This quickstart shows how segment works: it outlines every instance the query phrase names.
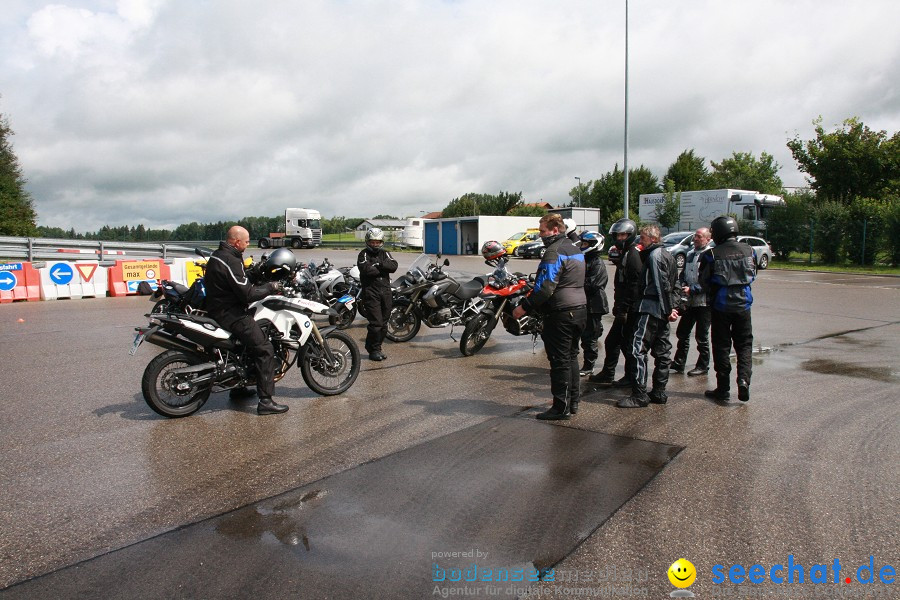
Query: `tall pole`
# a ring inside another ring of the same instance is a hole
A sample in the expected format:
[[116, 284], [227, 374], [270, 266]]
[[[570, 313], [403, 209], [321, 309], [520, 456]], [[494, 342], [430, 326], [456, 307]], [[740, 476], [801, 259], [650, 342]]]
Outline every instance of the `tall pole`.
[[576, 205], [580, 207], [582, 203], [581, 202], [581, 182], [580, 177], [577, 176], [573, 177], [577, 180], [578, 184], [578, 195], [576, 199]]
[[628, 0], [625, 0], [625, 95], [624, 93], [625, 103], [624, 142], [624, 217], [629, 218], [629, 198], [628, 163], [628, 77], [629, 73], [628, 68]]

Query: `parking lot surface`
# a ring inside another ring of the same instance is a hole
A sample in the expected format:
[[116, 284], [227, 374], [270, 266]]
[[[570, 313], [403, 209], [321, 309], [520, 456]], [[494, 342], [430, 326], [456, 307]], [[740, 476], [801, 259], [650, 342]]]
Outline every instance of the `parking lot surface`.
[[[128, 356], [134, 326], [143, 324], [151, 303], [139, 297], [0, 304], [0, 360], [3, 366], [0, 481], [0, 584], [2, 597], [40, 597], [42, 588], [70, 597], [89, 592], [112, 598], [124, 553], [158, 549], [145, 556], [138, 590], [145, 597], [190, 597], [184, 584], [211, 575], [243, 583], [236, 595], [278, 596], [295, 589], [290, 569], [326, 562], [335, 585], [322, 575], [312, 597], [360, 597], [357, 574], [394, 555], [397, 577], [366, 588], [372, 598], [462, 594], [463, 583], [437, 579], [432, 553], [482, 551], [461, 565], [555, 567], [556, 583], [503, 582], [500, 595], [543, 597], [603, 596], [662, 597], [674, 589], [665, 572], [678, 557], [692, 561], [699, 575], [690, 589], [697, 597], [755, 592], [810, 597], [827, 587], [836, 596], [897, 598], [896, 585], [877, 580], [884, 565], [900, 570], [897, 503], [900, 498], [900, 411], [897, 400], [900, 378], [900, 278], [790, 272], [762, 271], [754, 287], [755, 360], [751, 402], [721, 405], [702, 397], [711, 380], [672, 376], [669, 404], [628, 411], [613, 406], [625, 392], [584, 386], [581, 412], [568, 423], [533, 423], [532, 416], [549, 404], [549, 378], [542, 343], [496, 331], [481, 353], [463, 358], [458, 349], [459, 330], [425, 328], [408, 344], [386, 344], [387, 362], [365, 361], [357, 383], [344, 395], [324, 399], [309, 391], [295, 370], [276, 385], [276, 399], [292, 407], [284, 416], [257, 417], [254, 403], [234, 403], [218, 393], [194, 416], [173, 421], [158, 417], [140, 396], [140, 374], [157, 349], [144, 345], [135, 357]], [[330, 515], [374, 497], [390, 502], [390, 520], [352, 522], [370, 535], [339, 553], [315, 554], [330, 540], [309, 535], [288, 549], [279, 539], [280, 529], [264, 518], [253, 542], [238, 552], [228, 545], [167, 546], [168, 535], [233, 515], [275, 515], [271, 499], [299, 490], [299, 499], [318, 489], [327, 502], [330, 485], [359, 499], [315, 514]], [[636, 442], [674, 449], [640, 485], [628, 487], [613, 469], [557, 478], [585, 449], [579, 435], [607, 462], [636, 460]], [[522, 458], [494, 463], [471, 450], [495, 423], [529, 424], [527, 429], [503, 429], [503, 443], [483, 450]], [[806, 582], [774, 583], [768, 567], [787, 564], [789, 557], [806, 568]], [[730, 566], [766, 566], [767, 580], [736, 584], [726, 578]], [[469, 276], [490, 270], [474, 257], [450, 257], [450, 273]], [[436, 455], [453, 468], [414, 470], [398, 458]], [[350, 482], [377, 472], [382, 497]], [[465, 492], [493, 475], [500, 483], [479, 496]], [[828, 584], [810, 581], [813, 565], [828, 565]], [[355, 253], [332, 251], [327, 256], [339, 266], [353, 262]], [[397, 546], [367, 547], [381, 528]], [[876, 577], [870, 585], [856, 569], [871, 559]], [[280, 560], [271, 577], [259, 552], [270, 552]], [[362, 345], [366, 329], [360, 317], [348, 331]], [[561, 502], [572, 515], [573, 528], [558, 526]], [[572, 429], [576, 435], [553, 444], [546, 434]], [[513, 269], [534, 271], [536, 260], [513, 260]], [[483, 528], [453, 530], [453, 522], [494, 524]], [[528, 482], [543, 492], [530, 497], [518, 490]], [[484, 596], [498, 583], [481, 581], [476, 586]], [[725, 582], [715, 583], [716, 566], [726, 572]], [[402, 510], [403, 497], [415, 502], [415, 510]], [[416, 256], [398, 253], [402, 268]], [[836, 558], [845, 569], [832, 577]], [[325, 255], [305, 250], [303, 260]]]

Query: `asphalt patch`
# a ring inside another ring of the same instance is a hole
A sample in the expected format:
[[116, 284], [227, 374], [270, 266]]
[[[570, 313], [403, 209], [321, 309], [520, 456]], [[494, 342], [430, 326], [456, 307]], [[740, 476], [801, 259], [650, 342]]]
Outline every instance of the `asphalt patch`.
[[661, 470], [682, 448], [512, 417], [499, 417], [399, 452], [240, 509], [187, 526], [0, 591], [2, 597], [233, 598], [257, 597], [350, 598], [420, 598], [478, 589], [478, 595], [515, 596], [538, 577], [553, 580], [553, 568]]

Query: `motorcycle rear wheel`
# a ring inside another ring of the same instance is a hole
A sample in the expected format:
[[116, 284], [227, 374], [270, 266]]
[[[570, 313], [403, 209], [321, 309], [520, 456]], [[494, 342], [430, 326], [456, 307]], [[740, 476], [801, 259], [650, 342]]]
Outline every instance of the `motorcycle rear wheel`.
[[151, 314], [160, 314], [172, 312], [175, 310], [175, 306], [173, 302], [167, 298], [164, 298], [155, 303], [151, 311]]
[[487, 342], [492, 332], [492, 316], [481, 313], [469, 320], [460, 339], [460, 351], [465, 356], [471, 356], [478, 352]]
[[328, 346], [336, 362], [329, 367], [323, 353], [323, 349], [312, 339], [304, 346], [299, 361], [302, 377], [309, 388], [320, 395], [328, 396], [341, 394], [352, 386], [358, 376], [360, 368], [360, 355], [358, 347], [353, 339], [345, 332], [335, 329], [324, 336], [324, 341]]
[[339, 311], [337, 316], [329, 317], [329, 324], [337, 326], [341, 330], [348, 328], [356, 318], [357, 312], [357, 307], [354, 305], [352, 309], [346, 309]]
[[175, 418], [187, 416], [199, 410], [208, 399], [211, 391], [211, 386], [191, 392], [180, 392], [174, 389], [174, 377], [171, 372], [176, 369], [198, 364], [203, 361], [200, 357], [188, 354], [179, 350], [168, 350], [158, 355], [147, 365], [142, 378], [142, 394], [149, 407], [155, 412], [166, 417]]
[[406, 342], [412, 339], [418, 332], [421, 326], [421, 319], [414, 309], [404, 315], [407, 306], [403, 306], [395, 306], [392, 310], [387, 321], [386, 328], [386, 336], [389, 340], [399, 343]]

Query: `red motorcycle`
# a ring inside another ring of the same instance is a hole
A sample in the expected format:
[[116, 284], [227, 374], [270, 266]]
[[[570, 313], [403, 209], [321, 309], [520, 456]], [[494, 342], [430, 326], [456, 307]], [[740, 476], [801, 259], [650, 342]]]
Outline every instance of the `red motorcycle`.
[[484, 261], [490, 266], [496, 269], [479, 295], [485, 302], [478, 313], [467, 322], [460, 340], [460, 350], [463, 355], [470, 356], [479, 351], [489, 339], [498, 321], [502, 321], [504, 328], [510, 333], [516, 336], [530, 334], [535, 336], [540, 333], [542, 323], [540, 318], [526, 315], [520, 319], [515, 319], [512, 315], [513, 309], [534, 289], [531, 278], [521, 273], [510, 273], [506, 268], [507, 258], [501, 257], [497, 259]]

